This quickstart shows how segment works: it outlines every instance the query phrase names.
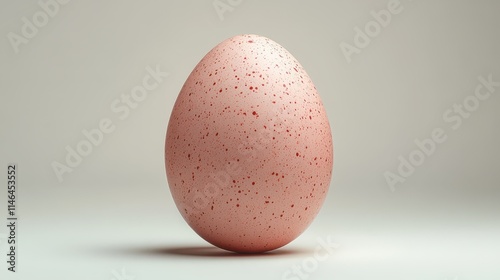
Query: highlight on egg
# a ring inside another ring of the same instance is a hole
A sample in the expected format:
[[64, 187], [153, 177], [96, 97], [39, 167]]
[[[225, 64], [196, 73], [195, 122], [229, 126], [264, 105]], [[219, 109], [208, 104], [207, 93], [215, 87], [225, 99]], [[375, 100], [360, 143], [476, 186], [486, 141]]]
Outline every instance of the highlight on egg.
[[332, 175], [333, 161], [333, 145], [330, 125], [319, 94], [310, 78], [298, 61], [284, 48], [270, 39], [256, 35], [240, 35], [228, 39], [216, 46], [197, 64], [182, 87], [172, 111], [167, 129], [165, 145], [165, 165], [168, 184], [176, 206], [187, 223], [199, 236], [219, 248], [240, 253], [260, 253], [280, 248], [298, 237], [311, 223], [320, 210], [328, 191]]

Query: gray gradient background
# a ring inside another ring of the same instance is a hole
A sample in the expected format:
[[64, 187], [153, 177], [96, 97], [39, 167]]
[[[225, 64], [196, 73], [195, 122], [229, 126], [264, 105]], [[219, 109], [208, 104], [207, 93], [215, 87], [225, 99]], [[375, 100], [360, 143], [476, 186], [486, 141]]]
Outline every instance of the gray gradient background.
[[[454, 131], [441, 114], [474, 92], [479, 76], [491, 75], [500, 82], [500, 1], [460, 1], [400, 0], [404, 11], [392, 17], [392, 22], [348, 63], [338, 45], [343, 41], [352, 44], [355, 26], [362, 27], [372, 19], [370, 11], [386, 8], [388, 1], [244, 1], [220, 19], [210, 1], [70, 1], [16, 53], [6, 37], [9, 32], [21, 33], [22, 17], [31, 18], [40, 8], [35, 1], [2, 1], [0, 8], [0, 159], [1, 173], [0, 217], [3, 225], [6, 215], [6, 165], [13, 161], [19, 166], [19, 274], [7, 273], [5, 262], [0, 265], [0, 279], [86, 279], [119, 280], [118, 274], [125, 268], [127, 279], [280, 279], [287, 270], [314, 255], [316, 239], [330, 236], [341, 246], [327, 259], [307, 279], [500, 279], [500, 135], [499, 130], [500, 88]], [[302, 236], [275, 254], [255, 257], [234, 257], [213, 249], [187, 226], [174, 206], [165, 177], [163, 152], [166, 127], [174, 101], [187, 76], [201, 58], [221, 40], [242, 33], [253, 33], [271, 38], [289, 50], [306, 69], [322, 96], [333, 130], [335, 153], [333, 182], [325, 204], [316, 220]], [[117, 128], [60, 183], [51, 168], [52, 161], [64, 162], [66, 144], [73, 147], [83, 138], [81, 130], [96, 128], [100, 119], [110, 117]], [[442, 127], [449, 137], [406, 181], [391, 191], [384, 178], [384, 171], [396, 171], [399, 155], [408, 156], [416, 147], [413, 140], [427, 138], [436, 127]], [[110, 109], [111, 102], [141, 83], [146, 67], [156, 65], [170, 74], [125, 120], [119, 120]], [[5, 228], [0, 227], [0, 253], [6, 255]]]

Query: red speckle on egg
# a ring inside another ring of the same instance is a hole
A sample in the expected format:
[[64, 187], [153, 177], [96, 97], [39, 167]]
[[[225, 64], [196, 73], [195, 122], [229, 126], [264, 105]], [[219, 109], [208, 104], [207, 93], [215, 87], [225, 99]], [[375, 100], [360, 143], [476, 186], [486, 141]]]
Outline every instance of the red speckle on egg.
[[298, 61], [280, 45], [269, 39], [255, 35], [241, 35], [229, 39], [219, 44], [206, 55], [190, 74], [180, 92], [170, 117], [165, 144], [165, 164], [168, 182], [174, 200], [183, 217], [195, 232], [214, 245], [227, 250], [238, 252], [264, 252], [284, 246], [302, 233], [317, 215], [326, 196], [331, 179], [333, 162], [333, 148], [330, 125], [320, 97], [311, 80]]

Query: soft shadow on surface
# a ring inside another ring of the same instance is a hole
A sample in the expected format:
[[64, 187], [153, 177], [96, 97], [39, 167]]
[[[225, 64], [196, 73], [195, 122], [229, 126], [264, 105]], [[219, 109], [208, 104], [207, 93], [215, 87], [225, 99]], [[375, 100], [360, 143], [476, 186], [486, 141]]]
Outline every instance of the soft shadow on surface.
[[184, 246], [180, 247], [175, 247], [165, 248], [157, 250], [148, 250], [144, 253], [155, 254], [162, 254], [185, 256], [210, 257], [268, 257], [275, 256], [292, 255], [304, 253], [306, 251], [299, 250], [295, 250], [283, 248], [268, 252], [260, 253], [244, 253], [246, 254], [232, 252], [221, 249], [216, 247], [211, 246], [195, 247]]
[[166, 246], [162, 247], [140, 247], [118, 248], [101, 248], [98, 252], [110, 254], [118, 254], [124, 256], [144, 256], [148, 257], [163, 256], [206, 257], [231, 258], [252, 258], [273, 257], [291, 255], [311, 254], [311, 251], [306, 249], [299, 249], [283, 248], [268, 252], [251, 254], [242, 254], [228, 251], [212, 246]]

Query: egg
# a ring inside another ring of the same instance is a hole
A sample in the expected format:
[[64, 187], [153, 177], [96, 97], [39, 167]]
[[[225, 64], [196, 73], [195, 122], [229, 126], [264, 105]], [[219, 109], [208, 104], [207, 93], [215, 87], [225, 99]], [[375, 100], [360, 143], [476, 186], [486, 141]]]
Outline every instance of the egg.
[[165, 166], [168, 183], [174, 201], [183, 218], [198, 235], [213, 245], [226, 250], [242, 253], [260, 253], [280, 248], [298, 237], [311, 223], [320, 210], [328, 191], [332, 175], [333, 161], [333, 147], [331, 129], [322, 101], [311, 79], [296, 59], [284, 48], [270, 39], [256, 35], [240, 35], [228, 39], [214, 47], [194, 68], [181, 89], [171, 113], [167, 129], [165, 145]]

